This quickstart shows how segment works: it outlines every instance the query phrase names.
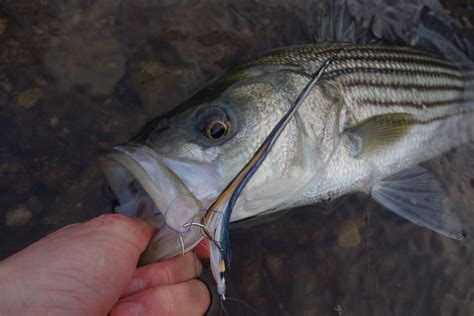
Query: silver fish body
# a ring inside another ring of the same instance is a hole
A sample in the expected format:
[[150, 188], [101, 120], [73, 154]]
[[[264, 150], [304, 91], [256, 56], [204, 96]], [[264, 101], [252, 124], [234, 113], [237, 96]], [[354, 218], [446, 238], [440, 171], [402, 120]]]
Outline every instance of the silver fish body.
[[[301, 119], [306, 128], [307, 133], [323, 150], [317, 151], [324, 156], [319, 158], [324, 166], [307, 190], [303, 194], [303, 199], [297, 203], [306, 204], [341, 195], [356, 190], [369, 190], [372, 185], [381, 179], [436, 156], [450, 149], [472, 140], [474, 120], [469, 77], [451, 63], [436, 55], [404, 47], [365, 46], [343, 46], [339, 48], [330, 46], [316, 51], [324, 58], [340, 48], [337, 60], [330, 67], [319, 85], [320, 91], [315, 93], [313, 106], [309, 105], [300, 110]], [[353, 130], [375, 118], [382, 118], [384, 115], [388, 121], [372, 127], [385, 129], [382, 133], [383, 139], [366, 140], [354, 139]], [[320, 59], [315, 64], [311, 58], [306, 61], [309, 70], [317, 65]], [[325, 122], [317, 122], [325, 112]], [[392, 119], [396, 121], [394, 127], [389, 127]], [[397, 113], [406, 117], [397, 120]]]
[[[194, 246], [202, 237], [197, 226], [188, 225], [200, 221], [206, 209], [251, 157], [274, 126], [293, 103], [313, 72], [332, 54], [337, 53], [337, 57], [280, 136], [271, 152], [239, 198], [232, 214], [233, 221], [265, 213], [313, 203], [357, 191], [372, 192], [377, 201], [414, 222], [459, 239], [461, 234], [458, 220], [444, 205], [433, 203], [430, 197], [440, 189], [423, 169], [413, 170], [397, 177], [400, 172], [474, 139], [474, 117], [471, 96], [471, 83], [468, 71], [435, 54], [406, 47], [357, 45], [351, 44], [320, 44], [278, 50], [241, 63], [200, 91], [170, 114], [149, 122], [136, 137], [123, 146], [107, 153], [103, 159], [109, 183], [123, 206], [118, 210], [132, 216], [157, 217], [161, 231], [145, 255], [146, 262], [170, 257]], [[422, 198], [410, 195], [410, 200], [398, 202], [404, 195], [386, 193], [418, 183], [431, 188]], [[438, 221], [416, 214], [421, 208], [440, 208]], [[127, 148], [147, 147], [159, 159], [143, 158]], [[171, 174], [162, 185], [149, 186], [150, 181], [161, 182], [152, 174]], [[159, 188], [169, 187], [171, 198], [153, 191]], [[132, 168], [123, 155], [133, 158], [135, 162]], [[129, 188], [134, 183], [140, 188], [134, 191]], [[174, 208], [176, 198], [184, 201]]]

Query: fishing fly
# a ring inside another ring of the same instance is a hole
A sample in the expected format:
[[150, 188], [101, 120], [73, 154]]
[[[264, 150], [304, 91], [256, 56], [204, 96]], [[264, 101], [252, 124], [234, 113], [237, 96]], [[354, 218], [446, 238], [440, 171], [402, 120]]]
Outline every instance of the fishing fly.
[[201, 224], [195, 223], [187, 224], [199, 226], [210, 241], [210, 262], [212, 274], [217, 284], [217, 291], [223, 302], [225, 299], [225, 293], [226, 289], [225, 280], [225, 273], [230, 264], [229, 237], [229, 225], [232, 212], [238, 198], [245, 187], [268, 155], [281, 133], [315, 86], [316, 86], [322, 75], [327, 68], [336, 58], [336, 52], [324, 61], [312, 76], [310, 80], [299, 95], [294, 103], [283, 117], [279, 121], [251, 158], [209, 207], [206, 211]]

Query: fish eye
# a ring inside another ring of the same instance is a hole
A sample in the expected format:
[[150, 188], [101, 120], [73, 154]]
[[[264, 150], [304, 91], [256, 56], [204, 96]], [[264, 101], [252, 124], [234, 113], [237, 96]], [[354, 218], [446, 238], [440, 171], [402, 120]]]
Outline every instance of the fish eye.
[[227, 135], [229, 128], [229, 123], [228, 121], [220, 120], [213, 120], [206, 126], [203, 132], [206, 137], [212, 140], [217, 140]]
[[232, 137], [235, 131], [235, 120], [232, 119], [232, 113], [227, 111], [223, 108], [215, 106], [204, 106], [195, 113], [196, 131], [200, 134], [200, 138], [206, 145], [215, 145]]

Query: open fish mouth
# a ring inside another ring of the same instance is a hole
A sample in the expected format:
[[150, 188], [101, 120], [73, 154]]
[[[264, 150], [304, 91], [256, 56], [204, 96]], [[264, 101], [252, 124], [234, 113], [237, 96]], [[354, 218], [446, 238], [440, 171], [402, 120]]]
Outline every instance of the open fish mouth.
[[[198, 228], [189, 226], [189, 223], [199, 221], [198, 217], [202, 208], [202, 204], [188, 189], [178, 176], [169, 168], [162, 158], [152, 148], [142, 145], [127, 144], [116, 146], [110, 150], [103, 151], [99, 159], [111, 189], [115, 195], [120, 205], [115, 208], [115, 212], [132, 217], [141, 217], [159, 229], [159, 231], [145, 252], [142, 258], [143, 263], [151, 262], [165, 259], [194, 248], [202, 238], [202, 233]], [[180, 164], [175, 162], [174, 165]]]

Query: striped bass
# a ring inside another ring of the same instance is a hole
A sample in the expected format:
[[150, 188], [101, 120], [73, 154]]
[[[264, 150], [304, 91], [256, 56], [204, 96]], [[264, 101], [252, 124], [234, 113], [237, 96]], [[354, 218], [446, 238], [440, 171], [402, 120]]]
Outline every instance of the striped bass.
[[243, 62], [229, 70], [172, 112], [147, 123], [139, 133], [129, 141], [104, 152], [101, 159], [107, 179], [120, 204], [116, 212], [145, 218], [161, 229], [143, 256], [144, 263], [161, 260], [193, 248], [203, 237], [201, 228], [189, 223], [201, 223], [206, 210], [228, 184], [249, 160], [282, 116], [286, 113], [321, 63], [334, 53], [338, 57], [326, 70], [318, 83], [283, 131], [268, 156], [242, 193], [233, 210], [231, 222], [253, 216], [332, 199], [353, 192], [364, 192], [389, 209], [415, 223], [456, 239], [462, 239], [462, 230], [458, 218], [450, 209], [447, 197], [433, 175], [418, 164], [474, 139], [474, 118], [470, 74], [437, 54], [406, 47], [346, 44], [337, 43], [312, 45], [280, 49]]

